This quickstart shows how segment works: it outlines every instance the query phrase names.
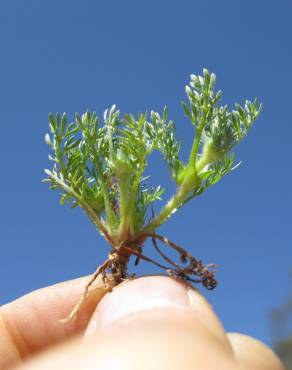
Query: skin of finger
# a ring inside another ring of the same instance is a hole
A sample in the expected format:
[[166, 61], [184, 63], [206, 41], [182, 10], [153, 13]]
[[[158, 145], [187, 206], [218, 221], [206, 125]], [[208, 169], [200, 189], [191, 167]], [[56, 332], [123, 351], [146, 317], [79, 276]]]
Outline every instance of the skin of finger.
[[[155, 327], [155, 339], [150, 334], [150, 328], [146, 331], [142, 341], [137, 341], [137, 329], [130, 332], [115, 328], [111, 336], [104, 336], [86, 343], [86, 347], [80, 346], [80, 342], [67, 343], [61, 347], [51, 350], [16, 370], [49, 370], [53, 369], [64, 370], [70, 368], [70, 370], [96, 370], [103, 369], [116, 370], [149, 369], [156, 370], [160, 369], [209, 370], [285, 370], [271, 350], [262, 343], [248, 336], [236, 333], [229, 333], [228, 337], [238, 361], [236, 366], [223, 356], [221, 350], [217, 353], [214, 348], [212, 340], [206, 343], [203, 349], [197, 340], [203, 333], [199, 332], [196, 339], [182, 332], [180, 323], [179, 333], [169, 330], [165, 331]], [[145, 323], [147, 328], [147, 320]]]
[[155, 275], [141, 277], [127, 281], [115, 287], [112, 292], [105, 295], [98, 305], [91, 319], [86, 331], [86, 335], [91, 333], [99, 333], [100, 328], [105, 322], [119, 319], [122, 316], [127, 315], [141, 309], [152, 307], [153, 295], [154, 297], [154, 306], [165, 304], [164, 301], [157, 303], [157, 296], [170, 296], [170, 300], [172, 304], [176, 304], [176, 295], [178, 294], [185, 303], [179, 307], [190, 311], [194, 315], [194, 320], [202, 322], [221, 342], [225, 344], [226, 348], [231, 351], [231, 348], [223, 327], [220, 321], [210, 305], [207, 301], [198, 291], [182, 280], [169, 277], [162, 275]]
[[99, 336], [94, 337], [82, 344], [74, 342], [52, 350], [26, 363], [16, 370], [49, 370], [53, 369], [64, 370], [70, 368], [70, 370], [97, 370], [101, 369], [118, 370], [150, 370], [166, 369], [171, 370], [183, 369], [188, 370], [235, 370], [235, 364], [231, 353], [221, 341], [200, 321], [194, 320], [193, 314], [183, 311], [160, 309], [131, 315], [112, 326], [107, 332], [103, 331]]
[[[90, 338], [95, 337], [100, 344], [105, 340], [109, 340], [113, 337], [122, 338], [120, 359], [124, 358], [125, 368], [127, 368], [131, 359], [132, 368], [141, 368], [140, 359], [145, 369], [156, 366], [152, 358], [157, 359], [158, 368], [176, 369], [180, 368], [191, 369], [196, 368], [199, 363], [201, 368], [225, 368], [234, 365], [233, 352], [220, 322], [209, 304], [199, 292], [181, 280], [164, 276], [146, 276], [118, 285], [110, 294], [106, 294], [100, 302], [88, 325], [85, 336]], [[137, 355], [131, 357], [133, 349]], [[104, 349], [111, 348], [107, 345]], [[110, 357], [106, 355], [104, 359]]]
[[0, 368], [1, 370], [15, 362], [45, 348], [84, 330], [97, 304], [107, 291], [104, 288], [104, 283], [100, 280], [96, 282], [95, 288], [90, 295], [86, 303], [82, 308], [76, 320], [65, 325], [59, 321], [67, 316], [82, 295], [89, 277], [86, 277], [69, 281], [35, 291], [12, 302], [0, 308]]
[[[174, 366], [176, 359], [180, 362], [180, 368], [189, 369], [195, 369], [200, 365], [199, 369], [212, 368], [220, 369], [222, 364], [224, 370], [234, 368], [234, 364], [230, 364], [230, 354], [222, 357], [222, 353], [227, 350], [225, 344], [216, 355], [218, 340], [221, 334], [215, 338], [213, 334], [213, 340], [216, 338], [217, 346], [210, 344], [208, 352], [205, 357], [204, 350], [205, 346], [199, 350], [202, 337], [205, 338], [205, 343], [207, 343], [208, 334], [205, 337], [198, 327], [194, 330], [199, 334], [197, 337], [201, 338], [198, 344], [191, 336], [185, 345], [183, 339], [184, 335], [178, 329], [183, 327], [181, 324], [184, 320], [180, 320], [179, 328], [171, 333], [171, 323], [167, 323], [165, 328], [161, 327], [162, 335], [152, 338], [158, 334], [157, 327], [153, 331], [153, 336], [149, 331], [152, 326], [147, 324], [145, 330], [136, 325], [131, 325], [134, 330], [134, 334], [141, 332], [148, 333], [142, 338], [146, 341], [141, 343], [133, 334], [130, 338], [124, 333], [129, 333], [129, 327], [127, 322], [127, 330], [123, 329], [122, 321], [119, 323], [120, 327], [116, 326], [112, 335], [104, 335], [99, 338], [95, 338], [94, 343], [87, 343], [86, 348], [81, 349], [80, 343], [66, 345], [48, 352], [24, 366], [27, 370], [36, 368], [43, 369], [51, 368], [63, 369], [67, 369], [69, 363], [71, 369], [78, 368], [89, 369], [104, 368], [106, 364], [110, 365], [106, 367], [121, 369], [121, 359], [123, 363], [128, 369], [128, 364], [130, 363], [137, 368], [139, 361], [146, 364], [149, 359], [149, 353], [153, 354], [158, 350], [157, 358], [162, 364], [160, 368], [167, 366], [171, 369], [178, 368]], [[169, 348], [174, 348], [170, 352], [175, 354], [177, 349], [184, 348], [182, 359], [176, 356], [173, 360], [167, 354], [163, 356], [163, 352], [169, 352]], [[191, 341], [196, 344], [197, 352], [192, 346], [189, 352], [194, 356], [198, 351], [198, 355], [195, 359], [188, 355], [188, 345]], [[163, 343], [166, 349], [160, 348], [159, 343]], [[273, 366], [274, 370], [282, 369], [284, 368]], [[210, 356], [210, 347], [213, 351], [214, 355]], [[255, 367], [255, 369], [260, 369], [264, 368], [270, 370], [266, 367]], [[159, 321], [162, 322], [165, 315], [164, 313]], [[269, 355], [265, 352], [261, 358]], [[216, 364], [209, 362], [214, 360], [218, 362]], [[237, 347], [244, 348], [244, 343]], [[175, 339], [173, 344], [171, 344], [171, 338]], [[98, 342], [98, 353], [95, 349]], [[186, 338], [188, 332], [183, 331]], [[179, 345], [177, 348], [177, 339], [179, 339]], [[129, 348], [131, 348], [130, 354], [128, 357]], [[245, 368], [252, 370], [251, 366]], [[207, 306], [209, 311], [211, 306]], [[134, 352], [138, 356], [133, 356]], [[168, 359], [171, 363], [167, 364]], [[206, 363], [201, 364], [202, 360]], [[201, 359], [198, 357], [201, 353]], [[204, 300], [200, 295], [200, 299]], [[154, 322], [151, 318], [150, 322]], [[177, 332], [179, 332], [179, 336], [177, 336]], [[270, 363], [269, 359], [266, 363]], [[115, 361], [119, 362], [115, 365]], [[144, 368], [139, 365], [139, 368]], [[167, 334], [165, 339], [165, 332]], [[70, 311], [71, 307], [66, 314]], [[144, 360], [145, 355], [147, 356]]]
[[243, 334], [237, 333], [228, 333], [227, 335], [232, 348], [240, 370], [252, 369], [253, 370], [284, 370], [284, 367], [279, 359], [272, 350], [263, 343], [254, 338], [248, 336]]
[[[221, 324], [208, 303], [199, 293], [180, 281], [160, 276], [153, 276], [136, 279], [120, 285], [102, 299], [89, 324], [86, 337], [82, 343], [74, 344], [70, 347], [63, 347], [40, 357], [25, 365], [24, 369], [75, 369], [142, 369], [198, 369], [202, 370], [207, 369], [227, 370], [235, 368], [233, 353]], [[102, 316], [102, 312], [108, 314], [107, 318], [103, 315], [102, 321], [98, 322], [98, 316]], [[159, 305], [154, 307], [148, 304], [150, 300]], [[97, 323], [107, 322], [105, 326], [101, 326]], [[117, 315], [114, 320], [110, 320], [112, 315]], [[163, 303], [169, 303], [164, 306], [158, 306]], [[166, 300], [162, 300], [163, 295]]]
[[[70, 369], [102, 369], [106, 368], [113, 369], [159, 369], [163, 368], [174, 369], [222, 369], [226, 370], [238, 368], [234, 362], [231, 346], [227, 346], [222, 334], [222, 330], [208, 304], [201, 295], [191, 289], [190, 293], [193, 310], [182, 310], [162, 308], [136, 312], [112, 322], [110, 326], [99, 331], [83, 344], [74, 344], [57, 349], [42, 356], [25, 365], [24, 369], [67, 369], [70, 365]], [[114, 305], [115, 293], [111, 293], [101, 301], [100, 305]], [[260, 364], [254, 362], [251, 368], [250, 363], [246, 366], [242, 363], [244, 369], [269, 369], [266, 367], [254, 367]], [[120, 292], [131, 285], [127, 282], [127, 287], [119, 286], [113, 292]], [[246, 336], [238, 348], [245, 348], [244, 340], [251, 341]], [[96, 326], [94, 315], [91, 321], [91, 325]], [[143, 280], [132, 282], [133, 294], [133, 284], [140, 284]], [[117, 293], [118, 303], [121, 297]], [[157, 276], [152, 282], [157, 283]], [[271, 359], [267, 357], [267, 364]], [[262, 356], [268, 356], [267, 352]], [[141, 286], [145, 292], [145, 287]]]
[[0, 369], [3, 370], [9, 365], [21, 359], [21, 357], [11, 337], [8, 332], [0, 314]]

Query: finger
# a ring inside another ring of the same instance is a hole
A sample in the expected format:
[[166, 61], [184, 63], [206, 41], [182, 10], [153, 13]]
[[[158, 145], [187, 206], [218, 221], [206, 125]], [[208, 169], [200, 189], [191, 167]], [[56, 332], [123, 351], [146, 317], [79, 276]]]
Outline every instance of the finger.
[[119, 286], [110, 294], [106, 295], [99, 304], [90, 322], [85, 334], [85, 338], [95, 339], [100, 347], [100, 362], [105, 367], [114, 347], [117, 360], [116, 368], [119, 369], [119, 364], [124, 363], [125, 368], [132, 369], [166, 368], [171, 369], [228, 369], [233, 363], [233, 354], [221, 324], [211, 307], [203, 297], [196, 291], [183, 282], [163, 276], [137, 279]]
[[227, 335], [232, 347], [240, 370], [247, 370], [245, 369], [254, 370], [284, 370], [284, 368], [277, 356], [273, 353], [271, 349], [261, 342], [249, 336], [237, 333], [228, 333]]
[[0, 308], [0, 369], [43, 348], [56, 343], [61, 340], [69, 337], [83, 330], [86, 326], [98, 302], [106, 292], [104, 289], [104, 285], [99, 279], [96, 284], [96, 287], [85, 304], [82, 308], [76, 320], [65, 324], [60, 323], [59, 320], [68, 316], [68, 315], [83, 293], [84, 289], [89, 277], [86, 277], [69, 281], [42, 289], [35, 291]]
[[102, 299], [90, 322], [82, 344], [76, 343], [57, 349], [53, 352], [47, 353], [25, 365], [21, 370], [69, 369], [74, 370], [80, 369], [87, 370], [91, 369], [132, 370], [156, 369], [213, 370], [234, 370], [234, 364], [233, 353], [220, 323], [210, 306], [201, 295], [183, 283], [174, 279], [160, 276], [140, 278], [120, 285]]

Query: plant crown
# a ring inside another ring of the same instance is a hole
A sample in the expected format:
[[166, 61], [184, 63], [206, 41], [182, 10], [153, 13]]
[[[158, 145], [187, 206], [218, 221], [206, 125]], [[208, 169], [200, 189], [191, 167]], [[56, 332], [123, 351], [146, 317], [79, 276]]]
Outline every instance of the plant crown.
[[[105, 111], [102, 123], [95, 113], [86, 112], [81, 116], [77, 113], [74, 121], [68, 123], [66, 114], [49, 115], [50, 134], [46, 134], [45, 141], [53, 149], [49, 158], [53, 163], [53, 169], [45, 170], [47, 177], [44, 181], [49, 182], [52, 189], [61, 190], [60, 204], [68, 203], [73, 207], [80, 206], [85, 212], [99, 231], [114, 248], [121, 244], [143, 239], [143, 235], [150, 235], [170, 217], [174, 212], [191, 199], [198, 196], [235, 168], [233, 149], [247, 134], [261, 111], [262, 105], [258, 103], [257, 99], [252, 102], [247, 100], [244, 106], [236, 104], [233, 110], [229, 111], [227, 105], [220, 106], [222, 91], [214, 91], [216, 75], [204, 68], [202, 76], [192, 74], [190, 83], [185, 89], [189, 103], [182, 102], [183, 110], [195, 129], [195, 133], [187, 164], [180, 159], [180, 144], [176, 137], [174, 121], [168, 119], [168, 112], [166, 106], [161, 114], [151, 111], [150, 115], [141, 113], [136, 117], [130, 113], [122, 117], [115, 105]], [[158, 186], [149, 190], [146, 185], [147, 178], [143, 176], [147, 163], [147, 158], [154, 151], [160, 152], [176, 185], [176, 191], [151, 221], [145, 221], [148, 207], [160, 199], [165, 189]]]

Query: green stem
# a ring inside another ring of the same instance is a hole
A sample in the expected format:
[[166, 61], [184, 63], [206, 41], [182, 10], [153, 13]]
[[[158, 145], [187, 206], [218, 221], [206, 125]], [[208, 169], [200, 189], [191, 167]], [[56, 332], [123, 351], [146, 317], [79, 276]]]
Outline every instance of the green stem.
[[[191, 167], [197, 172], [196, 164], [197, 160], [197, 157], [201, 139], [202, 133], [206, 123], [207, 112], [205, 107], [204, 105], [202, 117], [199, 127], [197, 127], [197, 129], [192, 148], [190, 152], [188, 166]], [[207, 104], [206, 101], [205, 104]]]
[[196, 164], [196, 168], [199, 175], [202, 170], [203, 170], [205, 166], [212, 164], [216, 162], [222, 158], [226, 152], [218, 150], [217, 150], [213, 147], [212, 143], [209, 143], [204, 146], [202, 155]]
[[100, 164], [99, 160], [95, 154], [94, 157], [94, 162], [98, 175], [100, 184], [104, 199], [106, 218], [107, 216], [107, 223], [112, 233], [115, 227], [117, 222], [115, 213], [114, 212], [112, 208], [112, 205], [109, 199], [108, 188], [105, 182], [103, 173], [102, 172], [101, 164]]
[[210, 164], [210, 160], [209, 160], [208, 156], [203, 154], [201, 158], [198, 161], [197, 159], [196, 167], [197, 173], [200, 174], [202, 170], [203, 170], [206, 165]]
[[152, 232], [166, 221], [180, 206], [190, 192], [195, 188], [200, 186], [201, 181], [198, 175], [201, 169], [201, 164], [197, 169], [197, 159], [200, 142], [202, 134], [206, 121], [206, 111], [204, 111], [200, 125], [197, 129], [196, 133], [190, 153], [188, 165], [187, 165], [183, 180], [180, 186], [175, 194], [171, 198], [156, 217], [142, 230], [141, 234], [148, 233]]
[[195, 138], [190, 152], [189, 158], [188, 167], [192, 167], [196, 172], [196, 166], [197, 156], [201, 138], [202, 133], [204, 126], [201, 124], [197, 129]]
[[126, 211], [125, 218], [122, 219], [121, 228], [123, 234], [126, 230], [130, 233], [130, 237], [135, 233], [134, 227], [135, 209], [137, 194], [141, 177], [145, 167], [145, 159], [147, 155], [147, 153], [145, 153], [142, 157], [139, 162], [139, 170], [137, 171], [133, 181], [132, 186], [129, 193], [129, 197], [127, 205], [127, 209]]
[[[88, 147], [90, 147], [90, 154], [93, 159], [93, 162], [95, 166], [98, 176], [98, 180], [100, 184], [104, 200], [106, 217], [106, 223], [109, 229], [111, 234], [113, 234], [117, 222], [115, 214], [112, 208], [112, 205], [109, 199], [109, 195], [108, 188], [105, 181], [104, 175], [102, 171], [102, 167], [98, 157], [96, 153], [96, 150], [92, 144]], [[85, 138], [90, 144], [90, 139], [89, 135], [88, 126], [85, 130], [85, 126], [83, 129], [83, 134]]]
[[120, 239], [124, 240], [128, 238], [129, 228], [128, 230], [127, 220], [127, 216], [129, 204], [130, 181], [130, 178], [127, 176], [120, 179], [118, 179], [120, 192], [119, 204], [120, 214], [120, 227], [119, 231]]
[[141, 234], [148, 233], [150, 233], [154, 231], [161, 225], [175, 212], [182, 202], [184, 198], [185, 198], [189, 191], [182, 186], [178, 189], [178, 190], [176, 194], [171, 198], [156, 217], [141, 231]]
[[200, 186], [200, 180], [197, 175], [197, 171], [196, 171], [195, 167], [188, 167], [184, 179], [182, 183], [175, 194], [171, 198], [156, 217], [142, 230], [141, 234], [150, 233], [157, 229], [161, 225], [174, 213], [175, 213], [189, 193], [195, 188]]

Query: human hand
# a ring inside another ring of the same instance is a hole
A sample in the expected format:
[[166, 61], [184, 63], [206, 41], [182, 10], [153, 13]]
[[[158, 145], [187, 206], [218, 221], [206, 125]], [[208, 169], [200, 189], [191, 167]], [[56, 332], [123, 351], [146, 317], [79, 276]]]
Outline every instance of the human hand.
[[159, 276], [151, 276], [132, 280], [119, 285], [112, 292], [105, 295], [105, 291], [96, 289], [80, 312], [75, 322], [63, 324], [58, 321], [67, 316], [82, 294], [87, 277], [45, 288], [29, 294], [7, 305], [0, 307], [0, 370], [8, 369], [27, 370], [81, 370], [105, 369], [114, 370], [174, 369], [191, 370], [240, 370], [285, 370], [280, 362], [270, 349], [260, 342], [247, 336], [239, 334], [226, 334], [211, 307], [199, 293], [182, 282], [169, 277]]

